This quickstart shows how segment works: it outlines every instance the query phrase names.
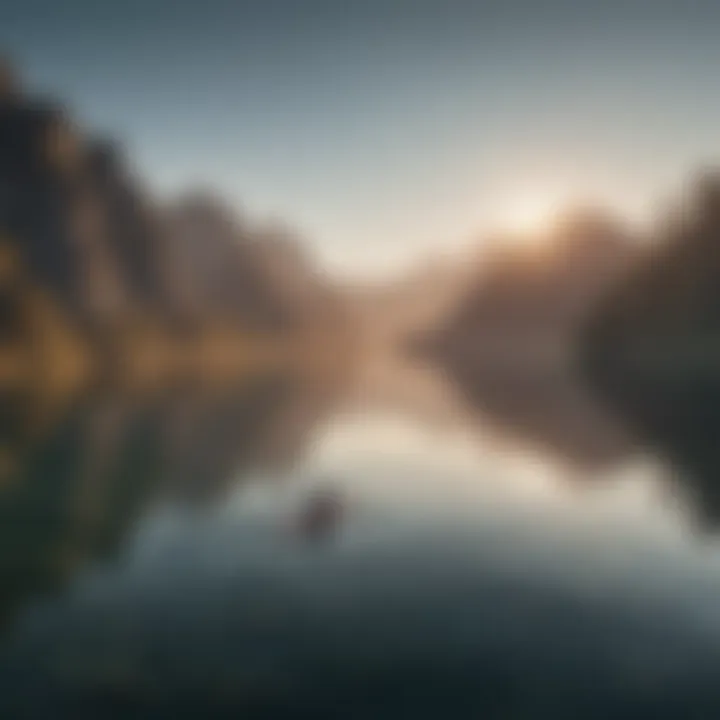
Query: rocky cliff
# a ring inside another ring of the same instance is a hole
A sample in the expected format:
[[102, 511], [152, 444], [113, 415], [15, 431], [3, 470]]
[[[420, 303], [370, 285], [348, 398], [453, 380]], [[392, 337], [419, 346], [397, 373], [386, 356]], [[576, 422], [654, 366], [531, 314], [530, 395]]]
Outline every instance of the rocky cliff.
[[[9, 63], [0, 63], [0, 235], [4, 248], [17, 256], [34, 287], [39, 288], [61, 317], [94, 348], [100, 348], [106, 360], [120, 366], [128, 359], [157, 366], [197, 352], [232, 362], [261, 336], [271, 343], [299, 330], [344, 326], [338, 321], [339, 298], [330, 286], [313, 273], [309, 260], [299, 257], [296, 238], [261, 229], [241, 220], [223, 201], [212, 194], [193, 191], [166, 206], [153, 199], [115, 142], [96, 139], [79, 127], [62, 105], [24, 92]], [[1, 303], [6, 316], [12, 307], [26, 306], [17, 299]], [[19, 321], [5, 316], [7, 327]]]

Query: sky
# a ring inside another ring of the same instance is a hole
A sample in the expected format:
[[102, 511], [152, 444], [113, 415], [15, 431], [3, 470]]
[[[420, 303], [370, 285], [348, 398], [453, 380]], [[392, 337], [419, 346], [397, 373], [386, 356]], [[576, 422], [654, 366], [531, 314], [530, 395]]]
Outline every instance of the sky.
[[122, 0], [0, 0], [0, 47], [15, 60], [30, 87], [62, 98], [85, 127], [121, 139], [144, 180], [161, 198], [196, 185], [216, 187], [240, 212], [254, 218], [280, 218], [297, 226], [324, 267], [346, 275], [393, 273], [429, 253], [435, 255], [478, 242], [488, 230], [537, 221], [554, 205], [586, 200], [610, 206], [630, 217], [642, 217], [680, 191], [693, 169], [716, 161], [720, 136], [719, 47], [720, 5], [716, 0], [497, 0]]

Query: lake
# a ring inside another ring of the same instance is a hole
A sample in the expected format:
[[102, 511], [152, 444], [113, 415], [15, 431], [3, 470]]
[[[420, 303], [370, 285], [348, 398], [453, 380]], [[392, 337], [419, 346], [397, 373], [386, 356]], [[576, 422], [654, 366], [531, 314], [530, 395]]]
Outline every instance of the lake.
[[[709, 521], [713, 479], [693, 471], [715, 468], [703, 446], [704, 463], [690, 468], [604, 405], [567, 371], [489, 375], [471, 387], [459, 387], [437, 370], [394, 358], [377, 358], [349, 383], [328, 385], [321, 379], [272, 375], [231, 386], [188, 386], [153, 395], [107, 390], [55, 404], [31, 397], [5, 398], [0, 459], [0, 622], [0, 705], [2, 717], [563, 718], [713, 717], [720, 706], [715, 671], [720, 659], [720, 552]], [[332, 502], [319, 525], [310, 526], [309, 514], [324, 497]]]

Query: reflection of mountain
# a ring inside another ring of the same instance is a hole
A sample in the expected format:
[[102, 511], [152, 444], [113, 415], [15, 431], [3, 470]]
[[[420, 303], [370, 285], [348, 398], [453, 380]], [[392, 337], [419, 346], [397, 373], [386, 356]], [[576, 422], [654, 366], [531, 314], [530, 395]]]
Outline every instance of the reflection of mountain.
[[631, 451], [630, 441], [614, 422], [596, 407], [575, 378], [569, 360], [573, 332], [605, 289], [619, 277], [629, 259], [632, 246], [628, 232], [601, 213], [583, 212], [564, 217], [543, 240], [525, 248], [509, 242], [493, 253], [488, 252], [470, 288], [455, 309], [434, 331], [413, 341], [414, 348], [434, 361], [456, 384], [468, 402], [492, 423], [510, 434], [534, 441], [579, 464], [597, 465], [615, 461]]
[[239, 483], [254, 470], [269, 471], [284, 471], [302, 456], [314, 426], [327, 410], [334, 389], [325, 387], [325, 392], [304, 380], [282, 375], [235, 387], [195, 389], [183, 394], [181, 399], [169, 403], [162, 423], [163, 443], [161, 481], [164, 495], [185, 501], [220, 500], [226, 491]]
[[604, 402], [609, 404], [654, 446], [688, 472], [688, 481], [708, 522], [717, 523], [720, 518], [720, 454], [717, 443], [720, 432], [720, 374], [718, 370], [718, 350], [720, 341], [720, 181], [708, 176], [696, 188], [691, 207], [675, 220], [658, 229], [659, 238], [638, 261], [624, 282], [617, 286], [598, 307], [580, 334], [581, 364], [590, 383]]
[[492, 425], [510, 436], [538, 446], [574, 464], [588, 468], [596, 468], [613, 465], [633, 454], [635, 445], [632, 439], [618, 422], [598, 405], [568, 367], [550, 367], [537, 363], [516, 368], [512, 367], [479, 370], [470, 378], [460, 378], [466, 389], [468, 400], [476, 405]]
[[353, 382], [348, 384], [338, 404], [338, 409], [351, 412], [380, 413], [390, 412], [407, 416], [429, 428], [444, 429], [472, 429], [482, 420], [464, 401], [463, 397], [436, 368], [426, 364], [411, 361], [406, 357], [397, 353], [382, 353], [378, 352], [364, 362]]
[[133, 396], [126, 393], [105, 393], [76, 401], [50, 426], [38, 427], [31, 397], [3, 396], [0, 452], [5, 465], [0, 494], [0, 618], [4, 622], [27, 598], [60, 591], [67, 578], [88, 562], [112, 558], [148, 504], [164, 498], [192, 502], [220, 499], [227, 489], [255, 468], [278, 467], [292, 461], [300, 454], [316, 418], [323, 410], [328, 397], [303, 391], [303, 385], [290, 376], [273, 374], [233, 386], [198, 388], [149, 396]]
[[[314, 432], [336, 413], [349, 409], [390, 409], [408, 413], [437, 428], [461, 428], [479, 433], [505, 423], [503, 403], [489, 404], [480, 412], [472, 397], [449, 387], [433, 367], [408, 364], [406, 357], [378, 357], [358, 375], [317, 377], [270, 373], [240, 383], [196, 383], [153, 394], [132, 394], [120, 390], [49, 403], [37, 394], [10, 393], [2, 397], [0, 460], [4, 463], [0, 493], [0, 518], [3, 536], [0, 563], [0, 601], [3, 619], [29, 598], [60, 591], [67, 579], [87, 562], [113, 558], [134, 525], [151, 503], [165, 500], [195, 504], [222, 500], [230, 489], [260, 470], [281, 477], [313, 447]], [[562, 415], [559, 409], [557, 418], [538, 411], [522, 424], [513, 419], [508, 425], [521, 442], [529, 438], [570, 457], [583, 451], [584, 433], [599, 446], [593, 457], [598, 462], [622, 451], [622, 446], [608, 443], [588, 413]], [[566, 438], [556, 427], [571, 428], [575, 431]], [[541, 406], [545, 398], [532, 399]]]
[[[104, 403], [93, 403], [73, 411], [53, 428], [32, 448], [20, 448], [21, 454], [15, 458], [13, 472], [5, 477], [0, 499], [2, 557], [0, 561], [2, 621], [26, 598], [55, 591], [80, 566], [89, 560], [113, 554], [124, 533], [141, 505], [152, 468], [153, 438], [149, 427], [139, 428], [127, 408], [110, 406]], [[18, 409], [13, 426], [17, 434], [27, 410]], [[14, 450], [10, 442], [7, 452]]]
[[377, 354], [363, 364], [354, 381], [347, 386], [338, 407], [351, 412], [403, 414], [437, 431], [460, 431], [465, 435], [479, 439], [493, 436], [519, 448], [531, 447], [560, 461], [587, 470], [601, 469], [626, 460], [635, 450], [632, 440], [586, 391], [567, 365], [549, 365], [539, 360], [529, 364], [521, 362], [515, 368], [505, 359], [492, 367], [489, 361], [469, 378], [443, 372], [434, 364], [398, 354]]

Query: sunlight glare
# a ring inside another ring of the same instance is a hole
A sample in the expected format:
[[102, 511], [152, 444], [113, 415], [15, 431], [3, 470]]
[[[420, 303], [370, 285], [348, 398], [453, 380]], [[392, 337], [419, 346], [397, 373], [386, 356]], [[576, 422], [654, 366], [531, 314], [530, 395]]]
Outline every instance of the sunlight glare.
[[507, 203], [507, 208], [500, 213], [497, 222], [498, 228], [501, 232], [506, 232], [530, 242], [534, 239], [545, 234], [551, 227], [565, 205], [559, 199], [538, 194], [519, 198]]
[[547, 187], [540, 189], [531, 187], [523, 188], [510, 188], [495, 204], [490, 220], [491, 230], [506, 243], [526, 247], [543, 246], [545, 240], [564, 211], [574, 205], [570, 192], [564, 187]]

